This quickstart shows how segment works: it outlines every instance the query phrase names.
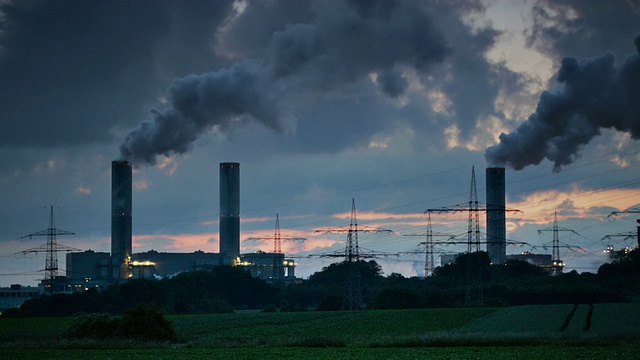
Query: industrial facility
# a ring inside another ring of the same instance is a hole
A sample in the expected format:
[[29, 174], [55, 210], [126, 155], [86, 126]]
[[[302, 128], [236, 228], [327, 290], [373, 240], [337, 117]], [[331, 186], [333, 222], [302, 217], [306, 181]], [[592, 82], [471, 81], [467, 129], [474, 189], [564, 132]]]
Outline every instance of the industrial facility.
[[[472, 171], [472, 187], [469, 206], [465, 208], [451, 207], [432, 209], [427, 210], [440, 212], [455, 211], [469, 211], [468, 251], [473, 251], [472, 242], [477, 246], [481, 243], [478, 235], [473, 239], [474, 231], [478, 232], [477, 213], [481, 211], [486, 211], [486, 251], [492, 264], [497, 265], [505, 264], [509, 260], [521, 260], [542, 268], [554, 275], [561, 273], [564, 265], [557, 251], [557, 218], [555, 223], [554, 250], [553, 254], [534, 254], [530, 252], [526, 252], [519, 254], [507, 255], [506, 248], [508, 243], [506, 233], [506, 213], [514, 210], [507, 209], [506, 205], [505, 168], [499, 167], [491, 167], [486, 169], [486, 206], [480, 208], [475, 193], [475, 171]], [[441, 254], [440, 259], [441, 266], [454, 263], [457, 257], [465, 253], [455, 253], [453, 254]], [[476, 247], [477, 252], [480, 247]]]
[[[219, 266], [236, 266], [245, 269], [253, 276], [269, 282], [296, 282], [295, 271], [296, 264], [293, 259], [287, 258], [280, 248], [280, 240], [304, 240], [303, 238], [281, 237], [278, 216], [276, 215], [276, 235], [268, 240], [274, 240], [274, 252], [259, 251], [245, 254], [240, 252], [240, 164], [235, 162], [219, 163], [219, 253], [204, 252], [199, 250], [191, 253], [179, 253], [152, 251], [133, 253], [132, 238], [133, 230], [132, 167], [129, 161], [112, 161], [111, 222], [111, 253], [89, 250], [85, 251], [69, 248], [66, 257], [66, 276], [53, 276], [40, 284], [38, 293], [51, 292], [76, 292], [91, 289], [104, 290], [111, 284], [138, 278], [156, 278], [169, 277], [182, 272], [210, 269]], [[468, 207], [430, 209], [426, 211], [469, 211], [468, 251], [480, 251], [480, 242], [478, 212], [486, 211], [486, 245], [486, 249], [492, 264], [503, 264], [509, 259], [523, 260], [546, 269], [553, 269], [556, 274], [562, 270], [561, 266], [552, 266], [561, 262], [554, 251], [554, 256], [526, 253], [507, 256], [506, 213], [513, 210], [506, 209], [505, 168], [491, 167], [486, 169], [486, 206], [479, 206], [475, 189], [475, 170], [472, 171], [472, 184], [471, 199]], [[441, 256], [441, 265], [453, 262], [459, 254]], [[7, 294], [17, 294], [16, 289], [9, 289]], [[59, 234], [73, 234], [62, 230]], [[58, 231], [51, 225], [49, 230]]]
[[[203, 270], [223, 265], [239, 266], [246, 269], [254, 276], [270, 282], [290, 282], [295, 280], [295, 260], [287, 259], [283, 253], [271, 253], [259, 251], [255, 253], [240, 254], [240, 164], [231, 162], [220, 163], [219, 188], [220, 192], [219, 245], [220, 253], [209, 253], [201, 251], [190, 253], [175, 253], [152, 251], [132, 253], [132, 167], [128, 161], [112, 161], [111, 253], [88, 251], [67, 253], [67, 278], [72, 283], [62, 286], [67, 290], [85, 289], [85, 285], [102, 287], [106, 284], [138, 278], [165, 277], [188, 271]], [[76, 286], [78, 282], [83, 286]]]

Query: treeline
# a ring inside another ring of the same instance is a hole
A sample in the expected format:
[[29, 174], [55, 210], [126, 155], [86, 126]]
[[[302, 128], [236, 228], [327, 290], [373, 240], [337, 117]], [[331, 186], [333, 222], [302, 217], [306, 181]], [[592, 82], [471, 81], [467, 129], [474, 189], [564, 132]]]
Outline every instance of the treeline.
[[67, 316], [83, 313], [123, 314], [128, 309], [140, 304], [152, 305], [167, 313], [175, 314], [196, 313], [221, 313], [247, 309], [259, 309], [266, 311], [339, 310], [343, 308], [345, 287], [359, 288], [358, 297], [363, 307], [370, 309], [426, 308], [472, 306], [504, 306], [534, 304], [582, 303], [586, 304], [631, 301], [640, 294], [640, 249], [625, 254], [620, 252], [617, 259], [600, 267], [597, 274], [571, 272], [551, 277], [545, 270], [522, 261], [510, 260], [504, 265], [491, 265], [486, 251], [460, 255], [454, 263], [438, 267], [433, 275], [425, 279], [413, 277], [408, 278], [396, 273], [384, 276], [381, 267], [374, 261], [345, 262], [333, 264], [310, 276], [307, 281], [288, 285], [267, 283], [238, 268], [223, 266], [207, 271], [188, 272], [160, 280], [138, 279], [115, 285], [102, 292], [92, 290], [80, 293], [46, 295], [27, 301], [18, 309], [6, 311], [2, 316]]
[[221, 266], [208, 271], [185, 272], [172, 277], [159, 280], [145, 279], [136, 279], [110, 286], [107, 290], [101, 292], [91, 289], [87, 291], [70, 294], [62, 294], [44, 295], [27, 301], [18, 309], [11, 309], [4, 312], [1, 316], [69, 316], [81, 313], [91, 313], [124, 314], [126, 310], [141, 304], [150, 305], [160, 309], [165, 313], [179, 314], [190, 313], [217, 313], [232, 312], [236, 309], [252, 309], [261, 308], [270, 303], [277, 292], [276, 288], [259, 279], [253, 277], [246, 271], [228, 266]]

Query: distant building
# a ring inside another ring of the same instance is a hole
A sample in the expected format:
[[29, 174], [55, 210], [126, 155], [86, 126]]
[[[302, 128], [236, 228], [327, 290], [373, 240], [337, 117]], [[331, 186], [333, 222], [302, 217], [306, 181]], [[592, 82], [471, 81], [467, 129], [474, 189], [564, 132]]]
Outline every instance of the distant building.
[[[152, 250], [147, 252], [133, 253], [127, 263], [126, 273], [130, 274], [129, 278], [148, 278], [172, 276], [184, 272], [210, 269], [223, 265], [224, 259], [220, 253], [210, 253], [199, 251], [188, 253], [171, 253]], [[111, 281], [109, 269], [109, 253], [89, 251], [68, 253], [67, 258], [68, 277], [60, 277], [52, 284], [44, 284], [45, 291], [62, 292], [70, 292], [72, 288], [83, 289], [85, 284], [100, 284], [100, 288], [104, 287], [100, 281]], [[259, 251], [255, 253], [240, 254], [233, 263], [249, 271], [253, 276], [270, 282], [281, 281], [293, 281], [295, 277], [295, 270], [296, 262], [292, 259], [286, 259], [284, 253], [270, 253]]]
[[295, 280], [295, 261], [292, 259], [286, 259], [284, 253], [269, 253], [260, 251], [253, 253], [240, 254], [240, 261], [237, 265], [249, 271], [253, 277], [256, 277], [269, 282], [278, 282], [282, 281], [286, 282]]
[[50, 279], [44, 279], [37, 285], [41, 294], [51, 294], [55, 293], [70, 294], [76, 292], [81, 292], [91, 290], [104, 291], [112, 283], [110, 279], [93, 279], [89, 278], [79, 279], [71, 279], [65, 276], [58, 276], [51, 281]]
[[36, 298], [43, 294], [60, 293], [68, 294], [76, 292], [83, 292], [92, 289], [102, 291], [106, 289], [109, 283], [105, 279], [101, 280], [81, 279], [70, 279], [65, 276], [58, 276], [52, 281], [49, 279], [42, 280], [37, 287], [33, 286], [24, 286], [16, 284], [6, 287], [0, 288], [0, 312], [12, 308], [16, 308], [20, 306], [26, 301], [30, 299]]
[[134, 270], [135, 277], [151, 277], [155, 275], [163, 277], [175, 275], [182, 272], [193, 271], [207, 269], [220, 265], [221, 257], [220, 253], [207, 253], [202, 251], [198, 251], [191, 253], [168, 253], [153, 250], [146, 252], [132, 254], [131, 259], [131, 265]]
[[[507, 260], [517, 260], [524, 261], [528, 263], [542, 268], [550, 272], [551, 272], [553, 268], [552, 257], [550, 254], [533, 254], [528, 252], [524, 252], [521, 254], [517, 254], [507, 255]], [[444, 254], [440, 256], [441, 262], [441, 266], [448, 264], [453, 264], [459, 256], [466, 253], [457, 253], [455, 254]]]
[[449, 264], [453, 264], [459, 256], [465, 254], [463, 253], [457, 253], [455, 254], [444, 254], [440, 255], [440, 262], [441, 266], [443, 266]]
[[110, 254], [106, 252], [97, 252], [90, 250], [82, 252], [72, 252], [66, 254], [66, 272], [67, 278], [75, 280], [96, 279], [106, 279], [110, 277]]
[[553, 268], [552, 255], [550, 254], [535, 254], [528, 252], [524, 252], [521, 254], [506, 255], [508, 260], [517, 260], [524, 261], [528, 263], [542, 268], [552, 273]]
[[9, 287], [0, 287], [0, 312], [12, 308], [16, 308], [23, 304], [27, 300], [39, 297], [41, 293], [38, 287], [28, 286], [24, 286], [16, 284]]

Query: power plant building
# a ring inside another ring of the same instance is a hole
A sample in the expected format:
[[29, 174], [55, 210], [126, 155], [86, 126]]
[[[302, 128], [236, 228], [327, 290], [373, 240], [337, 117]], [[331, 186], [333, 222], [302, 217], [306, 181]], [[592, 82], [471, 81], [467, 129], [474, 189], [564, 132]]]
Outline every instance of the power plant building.
[[240, 198], [239, 163], [220, 163], [220, 222], [219, 253], [210, 253], [199, 251], [188, 253], [175, 253], [152, 251], [132, 253], [132, 167], [128, 161], [112, 161], [112, 202], [111, 253], [89, 251], [68, 253], [66, 257], [67, 263], [67, 282], [62, 285], [60, 292], [78, 291], [90, 287], [104, 288], [108, 283], [137, 278], [147, 278], [172, 276], [182, 272], [204, 270], [223, 265], [241, 266], [254, 276], [268, 281], [295, 281], [295, 260], [285, 258], [284, 254], [261, 252], [240, 254]]
[[82, 252], [72, 252], [66, 254], [66, 276], [70, 279], [107, 279], [111, 276], [110, 269], [110, 254], [106, 252], [97, 252], [90, 250]]
[[216, 253], [207, 253], [202, 251], [198, 251], [191, 253], [169, 253], [152, 250], [145, 252], [133, 254], [131, 264], [134, 278], [146, 278], [155, 275], [163, 277], [175, 275], [181, 272], [201, 270], [209, 269], [220, 265], [220, 254]]
[[291, 281], [295, 280], [295, 261], [292, 259], [286, 259], [284, 253], [269, 253], [261, 251], [253, 253], [240, 254], [240, 262], [236, 265], [242, 267], [250, 272], [252, 276], [269, 282], [276, 281]]
[[506, 213], [505, 204], [506, 200], [505, 185], [505, 169], [498, 167], [486, 168], [486, 201], [487, 249], [491, 262], [495, 264], [503, 264], [507, 261], [506, 250]]

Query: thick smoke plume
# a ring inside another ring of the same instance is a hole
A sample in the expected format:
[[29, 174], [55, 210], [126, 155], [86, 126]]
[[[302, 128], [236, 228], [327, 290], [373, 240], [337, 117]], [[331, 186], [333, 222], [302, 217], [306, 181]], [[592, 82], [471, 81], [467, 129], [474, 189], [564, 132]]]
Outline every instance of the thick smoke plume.
[[131, 161], [135, 164], [145, 163], [151, 165], [155, 164], [157, 155], [181, 154], [188, 151], [190, 145], [204, 133], [215, 127], [223, 131], [233, 126], [233, 122], [242, 121], [245, 116], [249, 115], [275, 130], [281, 130], [278, 120], [278, 114], [269, 92], [264, 89], [263, 72], [261, 67], [252, 63], [246, 62], [216, 72], [189, 76], [175, 80], [169, 90], [170, 106], [163, 110], [152, 110], [154, 116], [152, 120], [142, 122], [139, 126], [129, 132], [122, 141], [120, 147], [121, 158]]
[[127, 134], [120, 146], [121, 158], [137, 164], [155, 164], [157, 155], [169, 156], [186, 152], [192, 143], [204, 133], [214, 128], [224, 132], [241, 125], [243, 121], [258, 121], [277, 131], [282, 130], [279, 120], [282, 116], [278, 102], [287, 95], [305, 91], [327, 92], [342, 88], [346, 85], [370, 80], [371, 73], [377, 74], [376, 82], [384, 96], [395, 97], [402, 95], [409, 86], [401, 70], [409, 66], [419, 72], [425, 72], [431, 64], [442, 60], [450, 52], [442, 34], [434, 29], [431, 18], [424, 7], [417, 7], [411, 2], [333, 2], [318, 2], [313, 7], [315, 22], [294, 24], [272, 34], [261, 59], [239, 63], [232, 67], [201, 75], [192, 75], [174, 81], [169, 92], [169, 104], [165, 109], [154, 111], [153, 119], [143, 122]]
[[564, 84], [562, 91], [555, 93], [545, 91], [541, 95], [535, 112], [512, 133], [499, 135], [500, 143], [487, 149], [485, 153], [486, 160], [491, 164], [500, 166], [509, 165], [517, 171], [529, 165], [536, 165], [546, 158], [554, 163], [553, 172], [560, 171], [561, 167], [572, 163], [579, 155], [579, 151], [605, 128], [614, 128], [619, 131], [630, 133], [633, 139], [640, 139], [640, 36], [634, 40], [638, 54], [630, 55], [620, 67], [616, 69], [614, 56], [608, 53], [592, 58], [579, 61], [572, 57], [564, 58], [556, 80]]

